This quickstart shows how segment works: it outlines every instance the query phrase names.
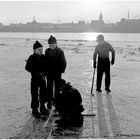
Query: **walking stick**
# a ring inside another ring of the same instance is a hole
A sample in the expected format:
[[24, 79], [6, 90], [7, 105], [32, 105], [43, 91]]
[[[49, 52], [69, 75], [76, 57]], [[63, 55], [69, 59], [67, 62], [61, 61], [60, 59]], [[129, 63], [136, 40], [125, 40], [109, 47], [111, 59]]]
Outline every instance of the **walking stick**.
[[[93, 107], [92, 96], [94, 96], [93, 91], [94, 79], [95, 74], [95, 70], [94, 68], [92, 80], [91, 93], [91, 113], [93, 116]], [[95, 135], [94, 132], [95, 134], [94, 129], [94, 121], [92, 117], [92, 126], [93, 136]]]
[[91, 91], [91, 95], [93, 95], [94, 97], [93, 90], [94, 80], [95, 72], [95, 68], [93, 72], [92, 82]]

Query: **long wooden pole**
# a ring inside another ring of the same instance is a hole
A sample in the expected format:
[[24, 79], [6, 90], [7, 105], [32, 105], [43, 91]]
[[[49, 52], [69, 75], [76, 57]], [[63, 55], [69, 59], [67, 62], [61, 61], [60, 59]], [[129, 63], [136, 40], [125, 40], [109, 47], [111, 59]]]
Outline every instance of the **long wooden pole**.
[[93, 95], [94, 97], [93, 90], [94, 80], [95, 72], [95, 68], [93, 72], [92, 82], [91, 91], [91, 95]]

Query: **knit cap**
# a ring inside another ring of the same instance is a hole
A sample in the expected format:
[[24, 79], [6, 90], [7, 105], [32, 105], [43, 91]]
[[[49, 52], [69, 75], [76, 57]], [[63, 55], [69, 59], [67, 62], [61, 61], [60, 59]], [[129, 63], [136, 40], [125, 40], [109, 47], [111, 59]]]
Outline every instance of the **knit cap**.
[[48, 44], [52, 44], [57, 43], [57, 42], [56, 38], [51, 35], [49, 39], [48, 40]]
[[33, 44], [33, 50], [37, 49], [38, 48], [43, 47], [41, 43], [37, 41]]

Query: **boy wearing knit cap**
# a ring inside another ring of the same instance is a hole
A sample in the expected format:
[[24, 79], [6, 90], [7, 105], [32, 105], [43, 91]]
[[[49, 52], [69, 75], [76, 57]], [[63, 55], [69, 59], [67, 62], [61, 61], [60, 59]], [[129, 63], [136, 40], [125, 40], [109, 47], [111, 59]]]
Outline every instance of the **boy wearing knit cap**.
[[[57, 41], [55, 37], [51, 36], [50, 37], [48, 40], [49, 48], [46, 49], [45, 54], [47, 70], [47, 78], [48, 94], [48, 102], [47, 107], [50, 108], [52, 107], [52, 101], [54, 101], [53, 103], [55, 104], [55, 100], [56, 100], [59, 95], [59, 92], [61, 80], [62, 73], [64, 73], [66, 68], [66, 63], [67, 65], [65, 57], [63, 50], [58, 47], [57, 45]], [[55, 86], [55, 94], [53, 98], [53, 95], [53, 82]]]
[[[47, 115], [48, 112], [45, 107], [46, 99], [45, 100], [46, 94], [45, 96], [46, 92], [45, 73], [44, 67], [45, 61], [45, 56], [42, 54], [43, 50], [43, 46], [37, 41], [36, 41], [33, 46], [33, 51], [34, 51], [32, 55], [30, 55], [27, 61], [25, 68], [27, 71], [31, 73], [31, 103], [32, 113], [34, 117], [40, 117], [42, 115]], [[38, 108], [40, 107], [40, 113], [38, 109]]]

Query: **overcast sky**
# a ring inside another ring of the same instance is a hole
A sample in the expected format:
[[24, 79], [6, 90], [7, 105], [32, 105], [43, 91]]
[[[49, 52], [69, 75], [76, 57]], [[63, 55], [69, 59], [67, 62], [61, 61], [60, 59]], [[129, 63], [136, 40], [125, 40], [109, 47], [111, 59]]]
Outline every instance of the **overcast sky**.
[[61, 23], [72, 22], [77, 22], [80, 20], [84, 20], [87, 22], [91, 22], [91, 20], [97, 20], [99, 17], [100, 12], [102, 12], [104, 21], [107, 23], [108, 22], [114, 23], [118, 21], [122, 18], [127, 18], [128, 16], [128, 10], [130, 13], [130, 18], [140, 18], [140, 1], [136, 1], [130, 0], [132, 1], [123, 0], [125, 1], [117, 0], [109, 0], [111, 1], [103, 0], [53, 0], [48, 0], [44, 1], [0, 1], [0, 22], [4, 24], [5, 25], [7, 25], [11, 23], [23, 23], [30, 22], [33, 20], [33, 16], [35, 16], [36, 21], [39, 22], [49, 22], [56, 23], [61, 21]]

